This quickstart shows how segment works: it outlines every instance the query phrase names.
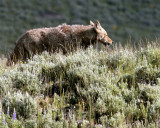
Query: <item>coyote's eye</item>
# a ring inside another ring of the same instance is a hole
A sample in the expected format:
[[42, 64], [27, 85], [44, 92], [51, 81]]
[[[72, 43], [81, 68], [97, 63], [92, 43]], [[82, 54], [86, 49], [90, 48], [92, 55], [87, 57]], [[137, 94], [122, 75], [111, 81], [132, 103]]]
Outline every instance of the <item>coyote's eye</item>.
[[103, 35], [99, 38], [103, 39], [105, 37]]

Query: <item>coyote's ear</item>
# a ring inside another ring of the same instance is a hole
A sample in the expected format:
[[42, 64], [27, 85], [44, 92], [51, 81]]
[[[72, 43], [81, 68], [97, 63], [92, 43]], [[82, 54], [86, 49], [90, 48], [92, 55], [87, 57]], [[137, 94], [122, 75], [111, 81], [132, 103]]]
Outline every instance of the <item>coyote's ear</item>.
[[102, 28], [98, 20], [97, 20], [95, 24], [95, 29], [97, 33], [101, 33], [101, 28]]
[[95, 25], [90, 19], [90, 25], [93, 26]]
[[97, 20], [95, 24], [96, 29], [100, 29], [101, 27], [101, 26], [98, 20]]

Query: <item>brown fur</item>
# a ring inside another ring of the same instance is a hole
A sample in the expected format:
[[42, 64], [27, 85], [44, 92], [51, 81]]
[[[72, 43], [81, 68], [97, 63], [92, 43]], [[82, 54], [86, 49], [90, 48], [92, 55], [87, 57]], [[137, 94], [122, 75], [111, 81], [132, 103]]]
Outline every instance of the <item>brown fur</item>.
[[90, 44], [94, 44], [96, 41], [100, 41], [104, 44], [110, 44], [113, 42], [112, 41], [108, 36], [105, 30], [101, 27], [99, 22], [97, 21], [95, 25], [92, 21], [90, 21], [90, 25], [86, 26], [80, 25], [68, 25], [64, 24], [57, 27], [33, 29], [25, 32], [18, 40], [14, 49], [8, 60], [7, 65], [12, 65], [13, 63], [16, 64], [19, 60], [23, 60], [24, 61], [28, 58], [37, 53], [39, 54], [46, 50], [53, 53], [57, 51], [57, 49], [62, 49], [62, 50], [64, 54], [73, 47], [75, 47], [78, 45], [83, 46], [81, 47], [87, 48]]

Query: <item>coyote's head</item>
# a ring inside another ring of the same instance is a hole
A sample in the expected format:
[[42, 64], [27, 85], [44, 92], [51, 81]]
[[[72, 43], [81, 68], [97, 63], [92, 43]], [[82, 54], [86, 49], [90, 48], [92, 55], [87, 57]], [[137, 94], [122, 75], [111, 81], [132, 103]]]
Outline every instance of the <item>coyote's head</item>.
[[98, 41], [106, 45], [108, 45], [112, 44], [113, 41], [110, 39], [107, 33], [101, 26], [99, 22], [100, 21], [96, 21], [96, 23], [94, 23], [91, 21], [90, 20], [90, 25], [93, 26], [94, 26], [94, 28], [97, 33], [97, 41]]

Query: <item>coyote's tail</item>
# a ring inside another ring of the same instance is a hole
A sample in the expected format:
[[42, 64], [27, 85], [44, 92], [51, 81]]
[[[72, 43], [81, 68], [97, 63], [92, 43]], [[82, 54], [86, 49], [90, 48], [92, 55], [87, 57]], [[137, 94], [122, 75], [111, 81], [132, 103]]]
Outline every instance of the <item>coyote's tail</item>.
[[23, 59], [24, 53], [24, 47], [22, 45], [17, 43], [13, 51], [9, 57], [7, 61], [7, 66], [12, 66], [12, 65], [17, 63], [18, 61]]

